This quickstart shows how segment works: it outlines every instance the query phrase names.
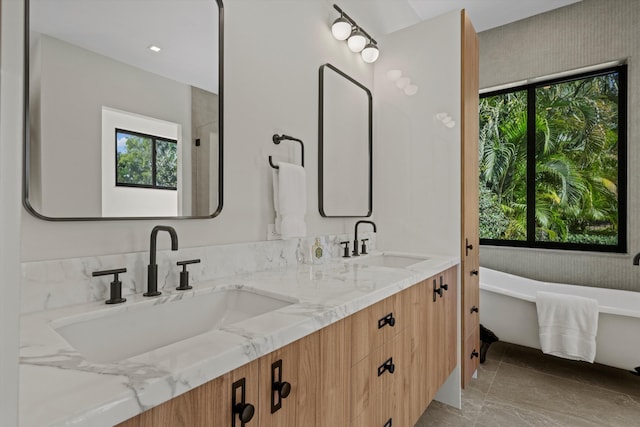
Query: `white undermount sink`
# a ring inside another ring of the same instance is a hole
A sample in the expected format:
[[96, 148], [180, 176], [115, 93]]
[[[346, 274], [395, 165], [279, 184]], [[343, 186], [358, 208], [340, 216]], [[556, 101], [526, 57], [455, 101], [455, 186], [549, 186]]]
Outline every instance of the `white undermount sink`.
[[398, 268], [403, 268], [411, 266], [420, 262], [428, 260], [429, 258], [416, 255], [403, 255], [391, 253], [382, 253], [380, 254], [373, 254], [354, 259], [353, 263], [371, 266], [380, 266]]
[[90, 362], [105, 363], [113, 362], [145, 353], [149, 351], [269, 312], [297, 302], [287, 297], [263, 294], [246, 288], [234, 288], [221, 290], [213, 289], [195, 294], [151, 300], [102, 310], [98, 314], [94, 313], [55, 320], [51, 325], [64, 339]]

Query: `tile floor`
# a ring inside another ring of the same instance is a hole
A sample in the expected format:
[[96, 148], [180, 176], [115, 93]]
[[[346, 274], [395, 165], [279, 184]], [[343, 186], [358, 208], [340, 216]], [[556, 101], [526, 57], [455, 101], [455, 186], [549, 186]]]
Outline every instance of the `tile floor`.
[[544, 355], [539, 350], [498, 342], [491, 346], [484, 364], [480, 366], [478, 377], [463, 393], [463, 408], [458, 410], [435, 401], [430, 405], [415, 427], [439, 426], [456, 427], [517, 427], [521, 426], [590, 427], [612, 426], [619, 427], [640, 426], [640, 378], [626, 371], [595, 364], [576, 362]]

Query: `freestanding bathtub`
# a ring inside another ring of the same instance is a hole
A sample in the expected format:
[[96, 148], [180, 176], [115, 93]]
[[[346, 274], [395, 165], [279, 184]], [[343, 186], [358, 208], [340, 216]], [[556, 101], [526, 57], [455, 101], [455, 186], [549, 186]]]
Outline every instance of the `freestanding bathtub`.
[[537, 315], [535, 300], [537, 291], [543, 291], [577, 295], [597, 299], [599, 307], [598, 329], [596, 339], [596, 362], [630, 371], [640, 365], [640, 293], [635, 292], [537, 281], [482, 267], [480, 267], [480, 320], [483, 326], [491, 330], [503, 341], [534, 348], [540, 349]]

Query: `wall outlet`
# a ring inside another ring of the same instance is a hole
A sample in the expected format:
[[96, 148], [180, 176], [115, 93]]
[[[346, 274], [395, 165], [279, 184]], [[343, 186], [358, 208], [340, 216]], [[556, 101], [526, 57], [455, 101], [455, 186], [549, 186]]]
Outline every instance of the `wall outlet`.
[[281, 240], [281, 235], [276, 233], [275, 228], [275, 224], [268, 224], [267, 235], [267, 239], [268, 241], [275, 240]]

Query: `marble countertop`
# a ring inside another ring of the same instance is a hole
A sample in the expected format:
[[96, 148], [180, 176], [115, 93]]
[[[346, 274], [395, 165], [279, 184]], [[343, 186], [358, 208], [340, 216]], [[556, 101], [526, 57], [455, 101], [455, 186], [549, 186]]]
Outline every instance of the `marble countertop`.
[[20, 356], [20, 425], [25, 427], [62, 426], [101, 426], [114, 425], [320, 329], [457, 264], [458, 258], [425, 255], [428, 259], [404, 268], [393, 268], [360, 264], [351, 261], [314, 265], [301, 264], [282, 269], [245, 274], [199, 283], [190, 291], [164, 291], [162, 296], [154, 298], [154, 304], [165, 303], [175, 299], [194, 297], [207, 288], [248, 288], [264, 294], [284, 295], [295, 303], [268, 313], [201, 334], [140, 355], [110, 363], [93, 363], [88, 361], [53, 329], [52, 322], [97, 311], [122, 307], [133, 310], [151, 300], [140, 295], [129, 297], [127, 303], [112, 307], [98, 302], [27, 314], [21, 317]]

